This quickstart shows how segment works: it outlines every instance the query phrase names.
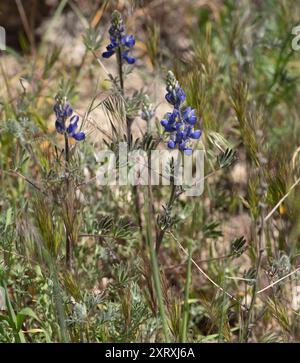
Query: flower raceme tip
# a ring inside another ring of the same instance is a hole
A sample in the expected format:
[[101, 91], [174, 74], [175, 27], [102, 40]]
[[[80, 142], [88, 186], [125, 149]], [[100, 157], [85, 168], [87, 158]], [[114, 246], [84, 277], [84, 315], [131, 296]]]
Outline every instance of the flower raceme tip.
[[135, 64], [135, 58], [128, 55], [131, 49], [135, 44], [135, 39], [133, 35], [128, 35], [125, 31], [125, 27], [121, 15], [118, 11], [115, 11], [112, 16], [111, 27], [110, 25], [109, 31], [110, 39], [111, 43], [106, 47], [106, 51], [101, 54], [105, 58], [109, 58], [116, 53], [117, 50], [120, 49], [122, 59], [126, 61], [129, 64]]

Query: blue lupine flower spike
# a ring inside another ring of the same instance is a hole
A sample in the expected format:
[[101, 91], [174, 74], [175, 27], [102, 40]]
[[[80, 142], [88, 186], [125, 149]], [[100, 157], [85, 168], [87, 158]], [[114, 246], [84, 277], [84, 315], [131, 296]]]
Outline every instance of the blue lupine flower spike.
[[197, 122], [195, 110], [188, 106], [184, 108], [183, 106], [186, 96], [183, 90], [180, 86], [173, 73], [169, 70], [167, 78], [166, 99], [170, 104], [174, 106], [173, 112], [168, 112], [163, 120], [161, 120], [161, 124], [164, 128], [164, 131], [169, 134], [169, 139], [167, 143], [168, 148], [173, 149], [177, 148], [188, 155], [192, 155], [191, 139], [199, 139], [201, 136], [201, 130], [195, 130], [194, 127]]
[[78, 141], [81, 141], [85, 139], [85, 133], [81, 131], [77, 132], [78, 128], [79, 116], [73, 114], [73, 110], [68, 101], [66, 100], [62, 101], [61, 99], [57, 99], [57, 101], [54, 107], [54, 111], [56, 116], [56, 121], [55, 123], [56, 131], [61, 134], [65, 134], [69, 137], [71, 137]]
[[135, 44], [135, 39], [133, 35], [128, 35], [125, 30], [125, 28], [121, 14], [117, 11], [114, 11], [112, 15], [111, 25], [109, 29], [110, 41], [111, 43], [106, 47], [106, 51], [101, 55], [105, 58], [109, 58], [116, 53], [119, 47], [121, 51], [121, 56], [123, 60], [124, 60], [129, 64], [135, 63], [135, 58], [130, 56], [129, 53]]

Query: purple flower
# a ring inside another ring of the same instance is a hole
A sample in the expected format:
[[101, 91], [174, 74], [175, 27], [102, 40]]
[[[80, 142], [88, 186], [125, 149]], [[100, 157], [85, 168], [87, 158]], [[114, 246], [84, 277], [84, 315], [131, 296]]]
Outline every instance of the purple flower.
[[197, 118], [195, 112], [195, 110], [190, 107], [188, 107], [184, 110], [183, 115], [184, 121], [188, 124], [193, 126], [197, 122]]
[[132, 48], [135, 44], [135, 39], [133, 35], [127, 35], [122, 37], [121, 38], [121, 44], [127, 47], [128, 48]]
[[122, 52], [122, 59], [126, 60], [128, 64], [134, 64], [135, 62], [135, 58], [133, 57], [131, 57], [128, 55], [129, 53], [128, 49], [127, 51]]
[[[72, 116], [73, 110], [68, 102], [62, 102], [58, 100], [54, 107], [54, 111], [56, 115], [56, 121], [55, 123], [56, 131], [61, 134], [65, 134], [69, 137], [71, 137], [78, 141], [81, 141], [85, 139], [85, 133], [81, 131], [77, 132], [78, 128], [79, 116], [75, 115]], [[67, 121], [69, 121], [67, 127]]]
[[169, 90], [165, 97], [168, 102], [176, 108], [179, 108], [181, 105], [185, 100], [186, 96], [182, 88], [178, 87], [177, 89], [170, 91]]

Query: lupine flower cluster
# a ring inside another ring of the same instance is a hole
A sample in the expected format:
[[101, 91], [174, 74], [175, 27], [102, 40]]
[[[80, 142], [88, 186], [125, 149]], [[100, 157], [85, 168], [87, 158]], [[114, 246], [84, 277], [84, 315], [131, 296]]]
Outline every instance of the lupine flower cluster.
[[174, 149], [177, 147], [181, 151], [188, 155], [192, 155], [191, 139], [199, 139], [201, 135], [201, 130], [194, 130], [194, 127], [197, 121], [195, 110], [190, 107], [184, 107], [182, 106], [186, 98], [186, 96], [183, 90], [180, 86], [173, 73], [169, 70], [167, 77], [167, 88], [166, 86], [167, 93], [165, 97], [168, 102], [174, 107], [173, 111], [166, 114], [166, 119], [160, 120], [165, 132], [169, 133], [170, 137], [167, 144], [170, 149]]
[[135, 44], [135, 39], [133, 35], [128, 35], [125, 31], [125, 27], [121, 15], [118, 11], [114, 11], [112, 15], [111, 25], [109, 29], [110, 40], [111, 42], [106, 48], [107, 50], [101, 55], [105, 58], [109, 58], [113, 55], [118, 51], [120, 51], [121, 58], [129, 64], [135, 63], [135, 58], [128, 55], [131, 49]]
[[73, 114], [73, 110], [68, 101], [57, 100], [57, 101], [54, 107], [54, 111], [56, 116], [56, 120], [55, 125], [57, 132], [61, 134], [65, 134], [69, 137], [71, 137], [78, 141], [81, 141], [85, 139], [85, 133], [81, 131], [77, 132], [78, 126], [79, 116]]

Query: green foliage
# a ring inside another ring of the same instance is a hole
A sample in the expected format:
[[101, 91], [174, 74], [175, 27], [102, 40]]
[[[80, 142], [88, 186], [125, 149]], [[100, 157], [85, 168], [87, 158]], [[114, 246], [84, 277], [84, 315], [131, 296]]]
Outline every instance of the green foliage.
[[102, 43], [102, 39], [99, 33], [99, 30], [97, 30], [93, 28], [88, 28], [90, 29], [87, 29], [86, 33], [83, 38], [84, 43], [87, 49], [91, 51], [96, 51], [100, 48]]
[[[291, 49], [293, 26], [299, 25], [300, 11], [293, 0], [239, 1], [227, 0], [195, 5], [194, 1], [169, 1], [158, 7], [155, 1], [122, 1], [119, 6], [129, 32], [135, 35], [137, 41], [133, 51], [137, 60], [134, 66], [123, 65], [121, 71], [115, 59], [110, 63], [101, 57], [104, 36], [114, 2], [104, 1], [97, 12], [82, 11], [79, 5], [73, 4], [67, 9], [75, 18], [70, 31], [68, 15], [62, 12], [68, 1], [60, 2], [35, 50], [25, 34], [20, 35], [20, 49], [2, 54], [0, 61], [0, 260], [0, 342], [264, 342], [299, 342], [300, 305], [298, 300], [300, 240], [299, 142], [300, 138], [300, 116], [299, 54]], [[195, 108], [202, 137], [193, 145], [205, 153], [204, 193], [198, 198], [187, 197], [184, 187], [174, 185], [174, 158], [167, 167], [171, 180], [171, 186], [100, 186], [97, 179], [99, 165], [96, 155], [99, 150], [112, 150], [119, 158], [119, 142], [129, 141], [129, 150], [151, 151], [166, 148], [160, 121], [166, 111], [163, 106], [164, 76], [171, 68], [186, 93], [186, 103]], [[65, 144], [64, 136], [55, 132], [53, 109], [55, 100], [68, 99], [74, 106], [87, 136], [85, 142]], [[147, 94], [155, 112], [148, 126], [140, 117]], [[46, 38], [53, 32], [55, 39], [54, 44]], [[60, 37], [67, 39], [62, 46]]]
[[234, 257], [238, 257], [244, 253], [247, 247], [245, 246], [246, 242], [246, 240], [244, 236], [243, 237], [237, 238], [231, 242], [230, 248], [230, 252]]
[[225, 152], [218, 155], [218, 163], [220, 168], [225, 168], [229, 166], [234, 162], [235, 156], [235, 152], [231, 149], [226, 149]]
[[203, 233], [204, 237], [209, 238], [217, 238], [223, 235], [221, 230], [218, 227], [220, 226], [220, 222], [216, 221], [211, 221], [204, 225], [203, 228]]

